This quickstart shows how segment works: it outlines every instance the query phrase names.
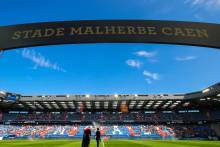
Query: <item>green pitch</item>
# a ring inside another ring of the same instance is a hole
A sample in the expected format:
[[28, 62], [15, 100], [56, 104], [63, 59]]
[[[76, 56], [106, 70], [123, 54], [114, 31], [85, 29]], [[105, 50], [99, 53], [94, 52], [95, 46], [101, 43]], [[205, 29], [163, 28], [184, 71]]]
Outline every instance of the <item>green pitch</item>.
[[[138, 141], [132, 140], [111, 140], [106, 142], [105, 143], [105, 147], [220, 147], [220, 141], [164, 141], [142, 140]], [[81, 143], [80, 140], [30, 140], [9, 140], [7, 141], [0, 141], [0, 147], [81, 147]], [[91, 147], [96, 147], [96, 145], [94, 141], [93, 140], [90, 146]], [[103, 147], [102, 143], [99, 147]]]

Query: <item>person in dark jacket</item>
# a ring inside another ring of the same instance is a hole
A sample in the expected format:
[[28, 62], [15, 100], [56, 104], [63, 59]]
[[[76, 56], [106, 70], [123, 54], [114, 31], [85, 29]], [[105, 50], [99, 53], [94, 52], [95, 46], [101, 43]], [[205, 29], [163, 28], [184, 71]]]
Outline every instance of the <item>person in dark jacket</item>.
[[90, 128], [86, 128], [84, 131], [82, 143], [82, 147], [89, 147], [90, 143], [91, 131], [91, 129]]
[[96, 135], [96, 137], [97, 147], [99, 147], [99, 146], [101, 139], [101, 134], [99, 128], [97, 128]]

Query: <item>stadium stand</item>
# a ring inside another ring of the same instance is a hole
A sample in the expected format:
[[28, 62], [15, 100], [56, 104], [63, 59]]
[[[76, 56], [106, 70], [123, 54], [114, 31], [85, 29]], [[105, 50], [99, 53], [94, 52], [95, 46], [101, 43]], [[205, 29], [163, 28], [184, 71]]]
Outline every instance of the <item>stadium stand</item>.
[[[185, 139], [196, 138], [205, 139], [212, 138], [217, 136], [213, 130], [207, 125], [150, 125], [140, 125], [124, 124], [122, 125], [112, 124], [108, 125], [100, 126], [101, 130], [102, 136], [108, 136], [112, 138], [140, 138], [163, 139], [176, 139], [174, 138]], [[48, 125], [0, 125], [0, 135], [6, 138], [10, 136], [14, 136], [17, 138], [81, 138], [83, 134], [83, 130], [88, 126], [82, 125]], [[95, 129], [92, 134], [94, 135]], [[89, 126], [89, 127], [93, 128], [93, 126]]]
[[94, 136], [95, 130], [94, 122], [99, 125], [102, 135], [111, 138], [126, 138], [165, 139], [219, 139], [220, 135], [220, 84], [216, 84], [201, 91], [184, 94], [164, 94], [146, 95], [148, 94], [130, 95], [125, 94], [117, 95], [56, 95], [24, 96], [17, 94], [5, 92], [1, 92], [0, 99], [0, 138], [6, 139], [19, 138], [27, 139], [30, 138], [81, 138], [83, 134], [84, 129], [88, 127], [92, 128], [92, 133]]
[[148, 111], [143, 112], [141, 111], [137, 111], [128, 113], [116, 112], [101, 112], [103, 113], [97, 112], [81, 112], [83, 113], [77, 112], [32, 112], [30, 113], [26, 112], [22, 112], [16, 111], [18, 112], [10, 112], [2, 114], [2, 120], [5, 121], [14, 122], [37, 121], [45, 122], [52, 121], [69, 122], [73, 121], [88, 122], [96, 121], [103, 122], [116, 122], [120, 121], [129, 122], [146, 122], [150, 123], [161, 122], [182, 122], [186, 121], [188, 122], [209, 121], [216, 121], [214, 120], [220, 119], [220, 111], [210, 113], [210, 116], [204, 113], [200, 112], [176, 112], [153, 112], [149, 113]]

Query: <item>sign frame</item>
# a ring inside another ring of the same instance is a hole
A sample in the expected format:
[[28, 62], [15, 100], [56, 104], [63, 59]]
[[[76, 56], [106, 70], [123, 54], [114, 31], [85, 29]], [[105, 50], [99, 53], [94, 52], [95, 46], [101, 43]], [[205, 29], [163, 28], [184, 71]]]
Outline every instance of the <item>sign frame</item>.
[[24, 24], [5, 26], [0, 26], [0, 49], [4, 51], [7, 50], [19, 48], [23, 48], [37, 46], [67, 44], [96, 43], [147, 43], [166, 44], [187, 45], [205, 47], [220, 49], [220, 24], [206, 23], [195, 22], [173, 21], [149, 20], [82, 20], [80, 21], [66, 21], [48, 22], [36, 23]]

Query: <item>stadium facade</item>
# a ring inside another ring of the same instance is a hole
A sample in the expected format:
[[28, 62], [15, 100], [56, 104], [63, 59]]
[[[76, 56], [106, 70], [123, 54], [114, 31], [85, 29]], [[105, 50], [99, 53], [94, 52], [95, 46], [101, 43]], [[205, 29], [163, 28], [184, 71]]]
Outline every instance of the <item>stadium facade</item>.
[[203, 90], [191, 93], [183, 94], [125, 94], [103, 95], [48, 95], [28, 96], [7, 92], [0, 92], [0, 139], [19, 138], [78, 138], [82, 137], [84, 128], [89, 126], [93, 128], [95, 124], [101, 128], [102, 136], [113, 138], [134, 138], [169, 139], [173, 138], [180, 139], [218, 139], [220, 135], [220, 82]]

